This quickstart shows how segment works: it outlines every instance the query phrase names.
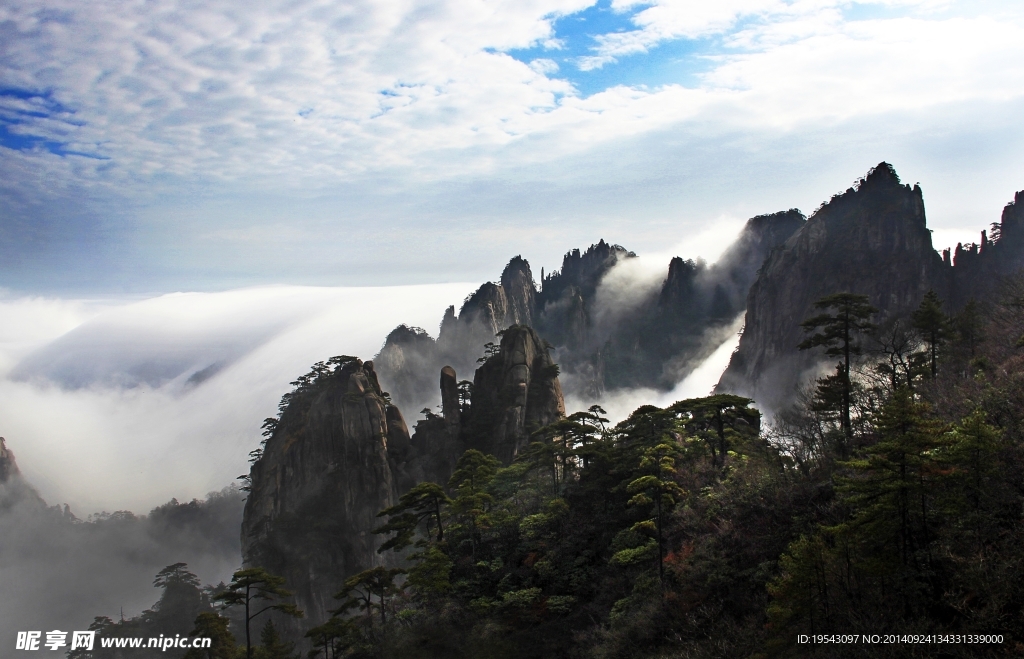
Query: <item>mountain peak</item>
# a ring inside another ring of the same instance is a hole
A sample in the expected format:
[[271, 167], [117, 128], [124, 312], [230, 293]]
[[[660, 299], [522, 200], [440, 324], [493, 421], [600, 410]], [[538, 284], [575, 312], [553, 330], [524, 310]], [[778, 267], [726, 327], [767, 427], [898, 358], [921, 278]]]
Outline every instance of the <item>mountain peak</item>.
[[868, 171], [866, 176], [859, 181], [857, 187], [858, 191], [867, 187], [872, 187], [878, 185], [900, 185], [900, 178], [892, 165], [884, 161]]

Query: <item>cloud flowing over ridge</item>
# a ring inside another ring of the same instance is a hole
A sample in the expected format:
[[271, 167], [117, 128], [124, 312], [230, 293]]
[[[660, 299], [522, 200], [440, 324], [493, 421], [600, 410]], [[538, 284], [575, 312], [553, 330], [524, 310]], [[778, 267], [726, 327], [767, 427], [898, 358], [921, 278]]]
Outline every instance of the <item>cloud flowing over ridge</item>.
[[[22, 471], [49, 503], [70, 502], [79, 514], [118, 509], [144, 510], [175, 497], [184, 500], [221, 489], [246, 469], [246, 454], [259, 443], [261, 419], [276, 414], [278, 399], [311, 364], [337, 354], [352, 354], [368, 360], [378, 351], [387, 332], [401, 322], [436, 328], [446, 305], [459, 303], [474, 287], [471, 283], [393, 288], [336, 288], [268, 287], [211, 294], [173, 294], [109, 308], [55, 339], [43, 341], [0, 379], [1, 432], [17, 455]], [[5, 302], [21, 306], [22, 316], [11, 318], [11, 324], [35, 333], [55, 303], [51, 300]], [[6, 351], [26, 352], [24, 340], [5, 342]]]

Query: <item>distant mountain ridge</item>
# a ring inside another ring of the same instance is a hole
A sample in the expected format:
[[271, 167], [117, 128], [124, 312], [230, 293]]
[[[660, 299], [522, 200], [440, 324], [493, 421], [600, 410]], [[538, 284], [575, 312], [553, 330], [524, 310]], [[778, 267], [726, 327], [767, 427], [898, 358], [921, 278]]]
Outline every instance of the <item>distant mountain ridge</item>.
[[803, 225], [805, 218], [797, 209], [752, 218], [718, 261], [710, 266], [701, 259], [672, 258], [661, 286], [653, 290], [637, 290], [628, 314], [602, 314], [600, 288], [607, 274], [618, 264], [637, 257], [635, 253], [602, 240], [583, 251], [576, 249], [565, 254], [560, 270], [542, 275], [537, 287], [529, 263], [520, 256], [512, 257], [497, 283], [487, 282], [465, 300], [457, 316], [453, 305], [446, 310], [436, 342], [422, 329], [400, 326], [390, 333], [374, 362], [393, 399], [406, 410], [430, 405], [437, 397], [432, 383], [441, 367], [450, 364], [458, 372], [470, 372], [484, 347], [503, 328], [518, 324], [530, 325], [552, 346], [566, 392], [584, 398], [598, 399], [605, 391], [642, 386], [668, 390], [718, 346], [707, 339], [709, 331], [727, 327], [744, 308], [748, 289], [766, 255]]

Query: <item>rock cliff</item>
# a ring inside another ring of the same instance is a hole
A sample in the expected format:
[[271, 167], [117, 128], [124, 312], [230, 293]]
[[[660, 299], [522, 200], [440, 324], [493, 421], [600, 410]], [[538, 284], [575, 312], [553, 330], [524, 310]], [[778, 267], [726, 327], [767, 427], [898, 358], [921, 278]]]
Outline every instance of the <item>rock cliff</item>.
[[740, 344], [717, 388], [754, 398], [763, 409], [774, 410], [791, 401], [797, 389], [815, 374], [822, 357], [816, 352], [800, 352], [796, 346], [805, 338], [800, 323], [812, 314], [812, 303], [824, 296], [842, 291], [866, 295], [878, 310], [875, 322], [912, 313], [928, 290], [934, 290], [947, 302], [947, 311], [953, 312], [973, 297], [982, 298], [1003, 275], [1024, 266], [1024, 235], [1017, 198], [1005, 209], [998, 242], [990, 241], [983, 231], [981, 245], [958, 246], [953, 257], [947, 251], [942, 257], [932, 248], [921, 188], [902, 184], [892, 165], [882, 162], [855, 185], [822, 205], [797, 232], [769, 255], [748, 292], [744, 329]]
[[947, 249], [943, 254], [943, 258], [950, 271], [947, 295], [954, 307], [961, 307], [971, 299], [983, 299], [995, 292], [1002, 277], [1024, 268], [1024, 190], [1015, 194], [1014, 199], [1005, 206], [999, 223], [993, 223], [988, 232], [982, 230], [979, 243], [957, 244], [951, 255]]
[[559, 369], [552, 360], [545, 344], [536, 331], [525, 325], [513, 325], [502, 332], [499, 352], [488, 358], [476, 372], [472, 388], [472, 397], [465, 424], [464, 440], [467, 446], [494, 455], [507, 465], [529, 442], [530, 433], [565, 416], [565, 407], [558, 377]]
[[435, 404], [437, 393], [431, 383], [441, 365], [452, 365], [458, 373], [471, 371], [486, 342], [494, 342], [498, 332], [513, 325], [530, 325], [553, 344], [569, 392], [585, 398], [598, 398], [605, 390], [638, 386], [671, 388], [718, 345], [708, 338], [729, 324], [744, 309], [747, 291], [766, 255], [803, 225], [805, 217], [796, 209], [750, 219], [736, 241], [712, 267], [699, 260], [671, 259], [665, 279], [657, 290], [631, 291], [633, 308], [627, 314], [608, 309], [599, 292], [604, 278], [618, 264], [637, 257], [633, 252], [601, 241], [584, 251], [573, 250], [565, 254], [560, 269], [542, 276], [539, 290], [535, 285], [529, 263], [517, 255], [507, 264], [498, 283], [487, 282], [465, 300], [458, 314], [452, 306], [445, 313], [435, 342], [421, 330], [399, 327], [390, 335], [375, 360], [396, 401], [410, 410]]
[[285, 577], [299, 604], [312, 619], [325, 619], [336, 603], [331, 597], [339, 590], [345, 577], [384, 560], [375, 553], [381, 539], [370, 532], [379, 525], [378, 511], [395, 503], [411, 448], [408, 430], [401, 414], [382, 394], [372, 363], [346, 357], [329, 363], [298, 383], [298, 388], [283, 401], [284, 409], [259, 458], [253, 462], [242, 527], [242, 551], [246, 565], [259, 565]]
[[20, 504], [26, 504], [33, 508], [43, 509], [46, 505], [44, 501], [22, 476], [19, 469], [13, 452], [8, 449], [4, 438], [0, 436], [0, 512], [4, 512]]
[[[258, 565], [285, 577], [300, 608], [314, 621], [326, 620], [345, 578], [370, 567], [397, 560], [391, 552], [382, 556], [375, 551], [383, 541], [371, 531], [382, 524], [376, 513], [396, 502], [399, 496], [420, 481], [446, 483], [459, 456], [471, 446], [496, 455], [508, 464], [527, 441], [531, 430], [564, 417], [564, 405], [555, 367], [544, 341], [526, 325], [513, 325], [503, 332], [500, 345], [478, 370], [472, 388], [460, 387], [454, 368], [445, 365], [435, 383], [443, 400], [441, 415], [428, 411], [411, 437], [402, 414], [381, 388], [374, 362], [341, 356], [315, 366], [312, 372], [293, 383], [297, 389], [283, 398], [280, 417], [268, 420], [269, 435], [262, 452], [256, 451], [248, 479], [249, 492], [242, 525], [242, 549], [245, 565]], [[403, 355], [392, 348], [417, 344], [419, 335], [406, 327], [386, 353], [394, 360]], [[293, 621], [281, 620], [292, 635], [298, 630]]]

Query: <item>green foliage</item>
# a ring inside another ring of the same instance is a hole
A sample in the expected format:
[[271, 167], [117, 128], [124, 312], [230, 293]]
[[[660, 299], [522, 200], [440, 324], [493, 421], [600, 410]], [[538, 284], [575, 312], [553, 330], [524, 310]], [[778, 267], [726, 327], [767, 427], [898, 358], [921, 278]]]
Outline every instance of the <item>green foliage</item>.
[[192, 648], [185, 654], [183, 659], [235, 659], [237, 655], [236, 641], [229, 631], [229, 620], [214, 612], [203, 612], [196, 618], [193, 630], [189, 633], [190, 637], [211, 638], [211, 648]]
[[294, 655], [295, 644], [286, 642], [281, 637], [274, 625], [272, 620], [268, 618], [262, 630], [260, 639], [261, 643], [257, 655], [258, 659], [293, 659]]
[[225, 590], [214, 596], [214, 601], [219, 602], [224, 609], [236, 606], [242, 607], [244, 612], [244, 625], [246, 633], [246, 658], [253, 659], [253, 646], [251, 640], [251, 621], [267, 611], [275, 611], [281, 614], [299, 618], [305, 614], [293, 604], [275, 601], [289, 597], [293, 594], [284, 588], [285, 578], [270, 573], [262, 567], [240, 569], [233, 574], [232, 579]]
[[[501, 350], [500, 346], [492, 342], [487, 342], [484, 346], [484, 352], [483, 356], [477, 359], [477, 363], [482, 363], [486, 362], [493, 357], [500, 354]], [[499, 332], [498, 336], [500, 336], [505, 332]]]
[[823, 297], [813, 304], [816, 309], [828, 311], [802, 321], [801, 326], [805, 332], [814, 332], [800, 344], [799, 349], [805, 350], [820, 346], [826, 348], [825, 354], [832, 356], [847, 356], [860, 354], [861, 349], [856, 340], [857, 335], [871, 331], [877, 327], [867, 320], [878, 310], [869, 304], [867, 296], [849, 293], [838, 293]]
[[368, 649], [366, 641], [353, 621], [333, 616], [323, 624], [312, 628], [307, 631], [305, 637], [310, 639], [314, 649], [308, 655], [310, 659], [314, 659], [323, 653], [324, 659], [329, 659], [357, 655], [361, 652]]
[[[341, 600], [340, 607], [331, 613], [338, 615], [344, 614], [351, 610], [356, 609], [365, 612], [368, 626], [372, 627], [374, 608], [380, 613], [381, 625], [386, 625], [387, 621], [388, 599], [402, 590], [395, 583], [396, 577], [407, 572], [403, 569], [397, 568], [390, 569], [379, 566], [361, 572], [347, 579], [344, 584], [344, 589], [335, 595], [335, 599]], [[377, 601], [372, 601], [375, 596]]]
[[[115, 659], [121, 650], [101, 648], [103, 639], [132, 637], [187, 636], [193, 628], [197, 617], [210, 616], [215, 617], [207, 593], [201, 589], [198, 577], [188, 570], [186, 563], [176, 563], [159, 570], [152, 585], [162, 590], [160, 597], [153, 607], [132, 618], [122, 618], [116, 622], [105, 616], [96, 617], [88, 629], [97, 631], [93, 651], [78, 649], [67, 654], [73, 659]], [[143, 648], [134, 653], [143, 659], [165, 656], [160, 649]], [[215, 653], [212, 657], [220, 657]]]
[[443, 540], [444, 529], [442, 513], [444, 508], [453, 502], [439, 485], [428, 481], [417, 485], [411, 490], [400, 497], [399, 503], [380, 512], [378, 516], [389, 516], [388, 523], [374, 530], [375, 534], [395, 533], [394, 537], [390, 538], [378, 550], [378, 554], [390, 550], [400, 551], [412, 544], [417, 528], [424, 522], [428, 520], [435, 525], [438, 543]]
[[851, 374], [852, 359], [861, 354], [862, 349], [858, 339], [860, 335], [873, 331], [878, 328], [868, 320], [878, 310], [869, 304], [867, 296], [849, 293], [838, 293], [820, 298], [813, 306], [825, 312], [802, 321], [801, 328], [811, 335], [798, 345], [800, 351], [824, 346], [826, 356], [840, 356], [844, 359], [840, 364], [838, 386], [841, 398], [840, 417], [844, 438], [841, 448], [841, 457], [846, 458], [853, 435], [851, 408], [854, 404], [853, 396], [854, 392]]
[[933, 380], [937, 375], [938, 361], [938, 354], [941, 346], [947, 341], [950, 331], [948, 318], [942, 310], [942, 302], [934, 291], [930, 290], [924, 297], [919, 307], [912, 313], [912, 325], [921, 335], [928, 346], [927, 357], [930, 367], [931, 376]]

